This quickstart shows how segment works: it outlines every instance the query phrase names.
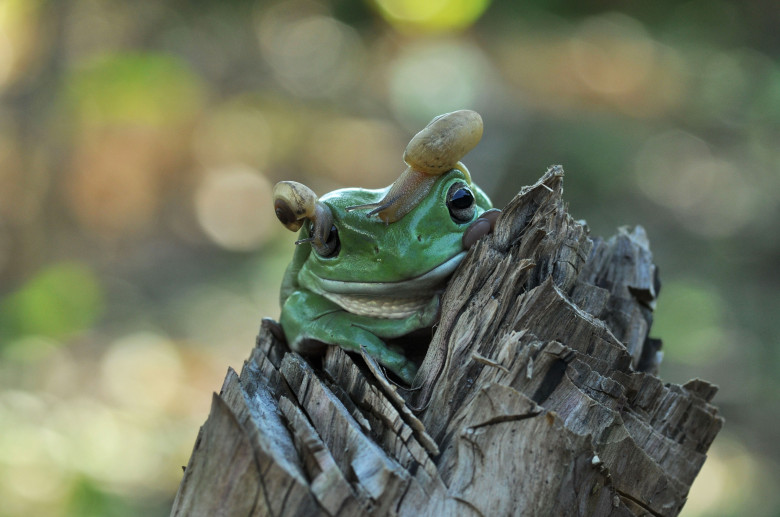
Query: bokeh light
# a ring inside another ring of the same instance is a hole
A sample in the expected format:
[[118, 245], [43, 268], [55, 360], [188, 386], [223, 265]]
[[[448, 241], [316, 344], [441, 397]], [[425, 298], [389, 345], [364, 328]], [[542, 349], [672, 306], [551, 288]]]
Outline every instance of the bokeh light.
[[[727, 433], [713, 444], [707, 460], [692, 487], [686, 505], [686, 512], [695, 515], [770, 515], [779, 498], [774, 489], [778, 480], [771, 472], [764, 460], [751, 455], [743, 445]], [[752, 499], [749, 495], [756, 486], [768, 495], [764, 498]]]
[[466, 107], [477, 108], [485, 97], [489, 96], [493, 91], [490, 81], [492, 74], [488, 62], [476, 46], [466, 41], [449, 39], [435, 39], [409, 45], [391, 64], [389, 81], [390, 95], [390, 102], [398, 117], [412, 127], [427, 124], [434, 116]]
[[376, 188], [393, 182], [404, 168], [401, 149], [406, 146], [399, 131], [393, 125], [381, 120], [352, 119], [334, 118], [323, 122], [312, 129], [306, 150], [304, 166], [308, 172], [331, 178], [341, 185], [352, 184]]
[[364, 50], [359, 36], [354, 29], [328, 16], [316, 14], [316, 6], [295, 1], [277, 5], [262, 14], [257, 25], [257, 33], [263, 53], [279, 83], [293, 94], [305, 97], [327, 97], [345, 93], [360, 79], [364, 58]]
[[35, 59], [38, 45], [42, 43], [45, 36], [39, 32], [39, 26], [38, 21], [42, 2], [35, 0], [3, 0], [0, 4], [0, 88], [16, 79], [21, 72], [31, 68], [31, 62]]
[[213, 242], [228, 249], [239, 250], [248, 250], [256, 248], [272, 236], [272, 230], [276, 230], [276, 221], [271, 211], [258, 209], [265, 205], [272, 196], [271, 184], [260, 174], [245, 166], [236, 166], [228, 168], [210, 171], [202, 180], [196, 193], [195, 202], [198, 219], [204, 231]]
[[597, 92], [609, 95], [629, 94], [640, 88], [651, 71], [655, 58], [655, 46], [642, 25], [630, 17], [616, 13], [609, 16], [603, 16], [586, 19], [580, 26], [570, 42], [572, 55], [576, 72], [589, 88]]
[[175, 402], [182, 379], [182, 364], [176, 347], [168, 340], [161, 336], [150, 333], [138, 333], [122, 337], [110, 346], [101, 362], [101, 371], [104, 390], [119, 406], [133, 407], [138, 406], [144, 409], [162, 411]]
[[757, 188], [753, 177], [761, 172], [744, 169], [726, 159], [714, 156], [706, 142], [690, 134], [675, 129], [648, 139], [638, 154], [636, 172], [637, 180], [641, 189], [654, 201], [670, 209], [680, 222], [694, 232], [710, 236], [727, 236], [740, 230], [763, 211], [765, 198]]
[[236, 99], [216, 107], [198, 125], [193, 136], [193, 153], [203, 167], [220, 167], [236, 162], [243, 163], [261, 170], [268, 166], [273, 148], [277, 139], [269, 122], [260, 107], [246, 99]]
[[490, 0], [434, 0], [426, 1], [404, 0], [375, 0], [374, 3], [383, 17], [393, 25], [403, 30], [415, 30], [433, 32], [458, 29], [462, 29], [472, 24], [481, 16], [490, 3]]

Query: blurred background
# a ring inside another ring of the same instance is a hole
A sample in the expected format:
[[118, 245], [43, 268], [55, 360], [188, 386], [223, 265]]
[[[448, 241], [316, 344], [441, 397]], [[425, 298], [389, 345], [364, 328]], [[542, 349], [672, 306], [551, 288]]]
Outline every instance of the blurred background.
[[780, 8], [772, 1], [621, 2], [445, 0], [220, 1], [0, 0], [0, 516], [167, 516], [199, 428], [229, 366], [239, 369], [249, 354], [262, 316], [278, 317], [277, 292], [296, 237], [274, 220], [270, 187], [282, 178], [303, 181], [321, 195], [341, 186], [383, 187], [402, 171], [401, 154], [410, 137], [437, 114], [465, 107], [480, 111], [486, 123], [483, 141], [465, 160], [477, 181], [501, 207], [524, 185], [532, 183], [553, 163], [566, 169], [566, 196], [573, 217], [587, 220], [594, 235], [610, 236], [621, 224], [646, 226], [663, 282], [653, 334], [665, 341], [661, 377], [676, 383], [700, 376], [722, 387], [715, 400], [727, 422], [691, 492], [683, 516], [780, 515], [780, 374], [778, 187], [780, 183]]

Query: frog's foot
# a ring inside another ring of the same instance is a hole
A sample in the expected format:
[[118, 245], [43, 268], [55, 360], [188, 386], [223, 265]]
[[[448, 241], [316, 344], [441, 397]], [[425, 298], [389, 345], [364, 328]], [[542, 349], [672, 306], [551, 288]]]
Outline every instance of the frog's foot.
[[479, 239], [493, 231], [496, 221], [501, 213], [501, 209], [490, 209], [481, 214], [465, 231], [462, 238], [463, 248], [467, 250], [476, 243]]
[[[406, 384], [411, 385], [416, 375], [418, 368], [416, 363], [406, 358], [403, 351], [403, 348], [397, 345], [392, 345], [386, 344], [386, 351], [401, 357], [401, 360], [396, 360], [390, 361], [392, 364], [380, 359], [375, 353], [371, 353], [367, 347], [362, 345], [359, 350], [368, 363], [369, 357], [374, 364], [374, 366], [369, 365], [372, 370], [381, 365], [391, 371], [397, 376], [403, 380]], [[386, 355], [385, 353], [379, 355]]]
[[393, 370], [395, 374], [399, 376], [405, 383], [411, 386], [417, 373], [418, 368], [416, 364], [406, 359], [406, 363], [397, 370]]
[[375, 359], [380, 364], [385, 367], [399, 377], [406, 383], [411, 385], [417, 372], [417, 365], [405, 356], [401, 348], [388, 346], [385, 342], [370, 331], [353, 324], [344, 338], [337, 343], [343, 349], [359, 352], [362, 350]]

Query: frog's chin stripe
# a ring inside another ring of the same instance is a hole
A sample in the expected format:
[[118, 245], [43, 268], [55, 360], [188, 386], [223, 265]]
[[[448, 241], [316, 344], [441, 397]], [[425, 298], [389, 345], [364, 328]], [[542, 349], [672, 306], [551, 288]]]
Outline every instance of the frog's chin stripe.
[[350, 282], [319, 278], [306, 273], [302, 269], [299, 279], [304, 286], [334, 301], [335, 295], [347, 295], [351, 298], [367, 297], [371, 299], [377, 298], [410, 299], [429, 298], [433, 293], [442, 288], [447, 278], [453, 273], [467, 253], [463, 250], [438, 266], [419, 276], [396, 282]]
[[376, 318], [401, 319], [422, 312], [431, 301], [435, 292], [442, 289], [447, 279], [455, 270], [466, 255], [465, 251], [459, 253], [435, 268], [422, 275], [398, 282], [346, 282], [317, 278], [307, 274], [303, 280], [306, 286], [328, 299], [349, 313]]
[[403, 319], [423, 311], [431, 301], [432, 294], [424, 297], [404, 298], [382, 296], [348, 295], [329, 293], [324, 293], [325, 297], [346, 311], [353, 314], [375, 318], [396, 319]]

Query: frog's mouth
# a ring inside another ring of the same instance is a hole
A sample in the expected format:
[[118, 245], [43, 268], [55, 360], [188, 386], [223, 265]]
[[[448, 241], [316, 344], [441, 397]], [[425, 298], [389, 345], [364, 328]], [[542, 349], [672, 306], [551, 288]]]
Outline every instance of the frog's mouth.
[[305, 282], [309, 288], [335, 303], [350, 313], [378, 318], [398, 319], [410, 316], [422, 310], [429, 303], [436, 292], [443, 289], [446, 282], [466, 255], [466, 251], [462, 251], [431, 270], [419, 276], [396, 282], [350, 282], [320, 278], [308, 274]]

